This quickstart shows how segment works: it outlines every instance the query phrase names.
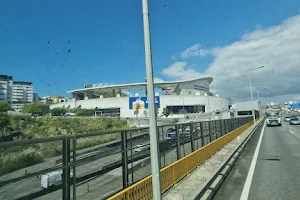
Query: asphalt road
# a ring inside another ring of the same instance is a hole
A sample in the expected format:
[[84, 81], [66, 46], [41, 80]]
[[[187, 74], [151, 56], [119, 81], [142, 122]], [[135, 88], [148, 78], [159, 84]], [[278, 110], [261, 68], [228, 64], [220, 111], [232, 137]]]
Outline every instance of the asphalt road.
[[[233, 168], [231, 172], [217, 193], [214, 199], [219, 200], [227, 199], [230, 200], [246, 199], [253, 200], [295, 200], [300, 199], [300, 192], [299, 188], [300, 184], [300, 126], [292, 126], [285, 122], [283, 122], [283, 127], [265, 127], [263, 133], [261, 132], [262, 127], [253, 135], [244, 151]], [[259, 150], [256, 158], [255, 153], [261, 134], [263, 134]], [[251, 163], [254, 167], [251, 167]]]

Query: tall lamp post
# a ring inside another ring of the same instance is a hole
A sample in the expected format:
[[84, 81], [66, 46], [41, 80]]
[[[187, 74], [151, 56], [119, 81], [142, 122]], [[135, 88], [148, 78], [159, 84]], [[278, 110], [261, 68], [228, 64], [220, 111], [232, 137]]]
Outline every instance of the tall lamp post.
[[146, 66], [147, 89], [148, 102], [149, 116], [149, 123], [150, 141], [151, 163], [152, 181], [153, 199], [157, 200], [161, 200], [162, 197], [161, 194], [160, 169], [159, 164], [160, 159], [158, 156], [158, 145], [157, 130], [156, 113], [154, 97], [153, 75], [152, 62], [151, 49], [150, 34], [149, 21], [148, 4], [148, 0], [142, 0], [143, 15], [144, 33], [145, 56]]
[[[250, 72], [256, 70], [263, 68], [265, 67], [263, 66], [259, 66], [261, 67], [254, 68], [247, 71], [248, 73], [249, 82], [250, 88], [251, 102], [253, 102], [253, 101], [252, 86]], [[255, 115], [255, 110], [253, 107], [252, 111], [253, 119], [255, 124], [256, 124]]]
[[250, 73], [252, 71], [259, 69], [264, 68], [264, 66], [259, 66], [261, 67], [254, 68], [247, 71], [248, 73], [249, 83], [250, 87], [251, 101], [253, 101], [252, 86], [251, 78]]
[[260, 97], [259, 93], [261, 90], [265, 90], [268, 88], [256, 88], [257, 93], [257, 97], [259, 105], [260, 118], [262, 115], [262, 103], [260, 101]]

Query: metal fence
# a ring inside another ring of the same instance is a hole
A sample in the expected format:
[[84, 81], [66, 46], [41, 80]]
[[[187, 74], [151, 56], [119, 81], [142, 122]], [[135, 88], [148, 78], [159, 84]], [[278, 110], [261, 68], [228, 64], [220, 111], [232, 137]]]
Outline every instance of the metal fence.
[[[130, 129], [93, 133], [70, 135], [20, 141], [6, 142], [0, 143], [0, 151], [19, 153], [30, 147], [34, 150], [39, 151], [44, 158], [43, 162], [7, 174], [0, 177], [0, 194], [4, 194], [4, 199], [34, 199], [40, 197], [44, 199], [61, 199], [66, 200], [80, 198], [85, 198], [88, 193], [97, 192], [98, 197], [106, 198], [130, 186], [134, 185], [139, 181], [151, 174], [149, 136], [148, 128]], [[159, 153], [161, 168], [162, 169], [194, 152], [200, 152], [198, 150], [230, 132], [250, 122], [254, 119], [251, 117], [229, 119], [184, 123], [180, 124], [161, 126], [157, 127], [159, 139]], [[49, 172], [62, 170], [62, 182], [46, 189], [42, 189], [40, 184], [41, 176]], [[55, 149], [55, 156], [49, 156], [49, 150]], [[86, 140], [94, 145], [85, 149]], [[114, 139], [113, 141], [100, 144], [109, 139]]]
[[[187, 175], [194, 169], [220, 149], [226, 144], [232, 140], [244, 131], [254, 123], [251, 120], [238, 128], [231, 131], [227, 134], [221, 135], [217, 138], [206, 145], [193, 152], [186, 156], [181, 158], [175, 162], [167, 166], [160, 170], [161, 178], [162, 192], [167, 190], [174, 185], [185, 176]], [[125, 189], [109, 198], [107, 200], [114, 200], [147, 199], [152, 199], [152, 177], [151, 175]], [[234, 123], [230, 123], [229, 130], [234, 126]], [[218, 123], [214, 122], [210, 124], [216, 125]], [[218, 126], [214, 126], [215, 129]], [[210, 133], [210, 138], [212, 138], [211, 135]]]

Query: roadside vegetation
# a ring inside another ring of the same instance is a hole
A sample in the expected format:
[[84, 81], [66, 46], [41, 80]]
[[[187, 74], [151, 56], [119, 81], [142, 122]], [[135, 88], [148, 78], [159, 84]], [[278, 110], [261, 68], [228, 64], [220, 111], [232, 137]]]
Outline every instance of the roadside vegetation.
[[[11, 110], [10, 106], [4, 103], [0, 103], [0, 142], [23, 140], [38, 138], [52, 137], [64, 135], [69, 135], [81, 133], [99, 132], [106, 130], [114, 130], [127, 128], [127, 124], [126, 122], [116, 118], [91, 118], [57, 117], [43, 117], [23, 116], [11, 115], [7, 114], [7, 111]], [[16, 170], [42, 162], [46, 158], [61, 155], [61, 142], [52, 142], [50, 143], [44, 143], [37, 145], [0, 149], [0, 175], [6, 174]], [[77, 150], [97, 145], [120, 138], [120, 134], [109, 134], [111, 135], [98, 136], [87, 138], [82, 138], [77, 141]], [[36, 106], [25, 107], [27, 113], [36, 114], [40, 113], [44, 109], [48, 112], [46, 108], [42, 109]]]

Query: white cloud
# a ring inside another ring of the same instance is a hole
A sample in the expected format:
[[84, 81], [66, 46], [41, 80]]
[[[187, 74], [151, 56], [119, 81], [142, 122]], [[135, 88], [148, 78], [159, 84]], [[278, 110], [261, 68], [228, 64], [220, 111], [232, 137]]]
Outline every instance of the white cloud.
[[[272, 97], [279, 99], [292, 98], [296, 101], [300, 96], [300, 15], [288, 19], [284, 21], [279, 25], [270, 27], [264, 29], [260, 27], [242, 36], [240, 40], [228, 45], [220, 47], [214, 47], [211, 51], [203, 50], [205, 53], [209, 52], [214, 56], [214, 60], [203, 74], [206, 76], [211, 76], [215, 79], [210, 87], [220, 94], [230, 97], [243, 99], [244, 98], [249, 98], [249, 82], [248, 77], [244, 74], [247, 70], [264, 65], [266, 67], [251, 72], [253, 91], [253, 95], [256, 96], [256, 88], [269, 88], [260, 92], [260, 97], [272, 99]], [[181, 68], [180, 74], [196, 73], [201, 74], [195, 70], [189, 71], [187, 62], [185, 62], [185, 67]], [[194, 52], [194, 49], [200, 48], [199, 43], [191, 50], [183, 52]], [[188, 57], [194, 53], [187, 53], [183, 57]]]
[[206, 56], [208, 53], [208, 51], [204, 49], [202, 49], [200, 44], [196, 44], [194, 45], [190, 47], [189, 47], [183, 51], [180, 55], [180, 57], [184, 59], [194, 56]]
[[165, 69], [164, 69], [162, 73], [167, 76], [172, 78], [185, 80], [197, 78], [201, 76], [201, 74], [195, 70], [189, 67], [187, 62], [181, 62], [177, 61], [172, 64], [172, 65]]

